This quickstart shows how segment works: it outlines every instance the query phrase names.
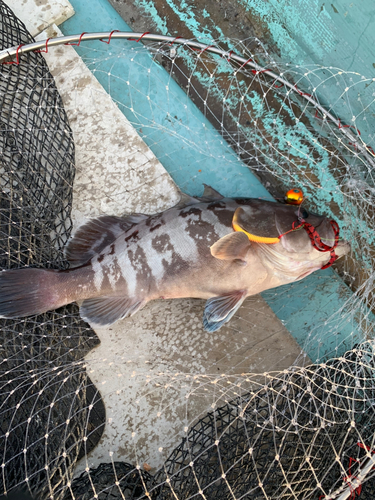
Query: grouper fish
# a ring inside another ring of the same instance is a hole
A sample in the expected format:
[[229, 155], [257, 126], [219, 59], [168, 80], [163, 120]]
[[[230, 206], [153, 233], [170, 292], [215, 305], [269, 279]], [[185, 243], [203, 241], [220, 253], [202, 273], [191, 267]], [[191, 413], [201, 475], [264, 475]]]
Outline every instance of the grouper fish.
[[[326, 217], [308, 212], [300, 207], [256, 199], [232, 199], [224, 197], [206, 185], [202, 198], [192, 198], [183, 194], [179, 205], [155, 215], [134, 214], [122, 217], [104, 216], [91, 220], [78, 229], [64, 251], [71, 267], [66, 270], [57, 270], [30, 268], [6, 270], [0, 272], [0, 317], [17, 318], [43, 313], [75, 301], [80, 303], [80, 317], [94, 325], [109, 325], [120, 319], [133, 315], [152, 299], [193, 298], [207, 299], [203, 319], [204, 329], [212, 333], [217, 330], [232, 317], [247, 297], [271, 288], [300, 280], [327, 264], [331, 253], [319, 251], [313, 246], [307, 232], [302, 228], [291, 230], [302, 217], [314, 227], [322, 241], [331, 246], [335, 237], [331, 222]], [[347, 254], [350, 248], [347, 242], [339, 241], [335, 250], [338, 257]], [[273, 244], [251, 241], [249, 234], [257, 235]], [[232, 229], [234, 217], [237, 222], [237, 230]]]

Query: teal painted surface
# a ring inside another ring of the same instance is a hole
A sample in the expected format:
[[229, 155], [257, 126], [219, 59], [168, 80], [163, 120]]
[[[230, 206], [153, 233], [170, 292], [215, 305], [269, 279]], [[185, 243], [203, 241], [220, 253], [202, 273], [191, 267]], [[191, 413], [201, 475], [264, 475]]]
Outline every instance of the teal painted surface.
[[263, 22], [267, 24], [274, 40], [281, 52], [282, 61], [298, 64], [316, 63], [318, 64], [338, 66], [348, 71], [355, 71], [367, 75], [375, 62], [375, 56], [372, 50], [375, 37], [375, 6], [373, 0], [336, 0], [332, 2], [324, 0], [238, 0], [246, 9], [255, 12]]
[[[76, 49], [84, 58], [97, 57], [97, 53], [90, 53], [91, 49], [106, 51], [105, 57], [100, 57], [100, 63], [91, 67], [99, 81], [111, 95], [128, 118], [183, 191], [196, 195], [202, 193], [202, 183], [206, 182], [225, 195], [256, 197], [271, 199], [270, 195], [244, 164], [239, 161], [231, 149], [163, 68], [157, 65], [146, 52], [132, 61], [131, 47], [136, 43], [120, 41], [109, 46], [99, 42], [92, 42]], [[312, 278], [294, 286], [267, 292], [264, 296], [271, 307], [309, 355], [313, 361], [341, 353], [356, 342], [361, 333], [355, 319], [340, 326], [340, 331], [332, 332], [331, 325], [325, 325], [328, 316], [352, 300], [352, 293], [336, 276], [333, 270], [317, 272]], [[114, 29], [131, 31], [106, 0], [70, 0], [77, 14], [62, 25], [63, 34], [72, 34], [87, 31], [110, 31]], [[322, 326], [313, 339], [306, 338], [316, 324]], [[129, 47], [129, 56], [124, 58], [122, 48], [125, 42]], [[133, 91], [130, 100], [127, 85], [127, 80]], [[169, 86], [168, 101], [165, 97], [165, 85]], [[147, 89], [150, 101], [142, 90]], [[151, 77], [147, 71], [152, 66]], [[151, 115], [152, 123], [146, 123]], [[328, 311], [322, 304], [330, 306]]]
[[[236, 156], [230, 147], [180, 88], [169, 76], [163, 68], [153, 61], [148, 53], [133, 55], [130, 47], [136, 47], [136, 42], [128, 42], [120, 40], [112, 40], [110, 46], [99, 41], [86, 43], [81, 47], [77, 47], [77, 52], [87, 60], [98, 57], [97, 48], [101, 53], [106, 52], [98, 64], [91, 67], [96, 77], [113, 98], [172, 177], [181, 190], [191, 195], [196, 195], [202, 192], [204, 182], [211, 185], [224, 195], [256, 197], [272, 200], [271, 196], [259, 181]], [[67, 35], [87, 31], [110, 31], [117, 29], [124, 31], [132, 31], [106, 0], [72, 0], [76, 14], [61, 26], [63, 33]], [[123, 49], [125, 44], [129, 49], [124, 57]]]
[[[354, 74], [348, 76], [348, 90], [342, 97], [342, 90], [330, 82], [318, 91], [319, 96], [329, 109], [333, 105], [335, 112], [346, 124], [352, 124], [360, 130], [365, 142], [373, 144], [373, 131], [375, 124], [375, 118], [372, 112], [363, 113], [364, 107], [362, 101], [373, 102], [373, 94], [375, 90], [375, 82], [371, 80], [375, 75], [375, 54], [373, 49], [375, 44], [375, 3], [371, 0], [337, 0], [330, 2], [323, 0], [237, 0], [240, 4], [266, 24], [280, 52], [280, 61], [297, 65], [317, 64], [327, 68], [338, 68]], [[371, 79], [364, 89], [357, 86], [358, 75]], [[357, 99], [359, 89], [361, 93], [361, 99]], [[319, 74], [324, 77], [323, 71]]]
[[[346, 351], [353, 348], [355, 344], [364, 340], [363, 332], [359, 326], [359, 316], [346, 314], [355, 304], [356, 298], [337, 275], [329, 269], [314, 274], [302, 280], [291, 285], [281, 287], [275, 290], [266, 291], [261, 294], [278, 317], [288, 329], [314, 362], [322, 362], [333, 356], [341, 355]], [[370, 314], [366, 324], [374, 323], [374, 316]]]

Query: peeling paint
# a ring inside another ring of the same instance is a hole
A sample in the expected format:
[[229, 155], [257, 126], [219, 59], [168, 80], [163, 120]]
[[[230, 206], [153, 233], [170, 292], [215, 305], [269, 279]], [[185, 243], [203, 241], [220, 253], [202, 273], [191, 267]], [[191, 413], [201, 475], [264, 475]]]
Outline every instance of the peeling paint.
[[163, 18], [159, 15], [157, 10], [154, 5], [152, 0], [135, 0], [135, 5], [142, 10], [148, 14], [152, 19], [159, 33], [165, 35], [170, 35], [167, 26], [167, 22], [165, 17]]
[[178, 15], [181, 20], [188, 28], [192, 32], [195, 37], [208, 44], [212, 42], [212, 40], [218, 38], [225, 39], [224, 33], [219, 26], [213, 25], [210, 27], [200, 25], [196, 18], [194, 11], [192, 7], [188, 5], [186, 1], [182, 1], [179, 6], [171, 0], [165, 0], [174, 13]]
[[[327, 52], [333, 48], [337, 42], [335, 36], [335, 26], [330, 22], [330, 17], [325, 9], [319, 11], [320, 0], [315, 0], [299, 2], [284, 2], [281, 10], [280, 3], [273, 0], [269, 2], [265, 2], [261, 0], [239, 0], [242, 5], [248, 10], [256, 13], [267, 25], [271, 33], [274, 40], [281, 51], [281, 58], [285, 61], [292, 61], [297, 58], [299, 64], [310, 62], [311, 52], [320, 58], [324, 58]], [[308, 11], [309, 15], [305, 15]]]

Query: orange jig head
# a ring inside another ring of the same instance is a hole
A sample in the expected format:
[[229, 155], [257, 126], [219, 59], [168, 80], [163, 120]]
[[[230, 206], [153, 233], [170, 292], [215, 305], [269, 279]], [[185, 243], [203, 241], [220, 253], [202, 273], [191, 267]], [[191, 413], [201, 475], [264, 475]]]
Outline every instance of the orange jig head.
[[285, 200], [286, 204], [295, 205], [299, 205], [303, 202], [304, 196], [302, 190], [295, 188], [293, 188], [288, 191], [285, 195]]

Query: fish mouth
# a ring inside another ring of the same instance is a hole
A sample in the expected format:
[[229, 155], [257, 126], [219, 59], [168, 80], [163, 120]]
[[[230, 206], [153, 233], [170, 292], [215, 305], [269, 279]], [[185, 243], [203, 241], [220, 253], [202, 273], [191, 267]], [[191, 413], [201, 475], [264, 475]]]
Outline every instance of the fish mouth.
[[[330, 247], [334, 244], [335, 239], [335, 235], [332, 227], [331, 220], [325, 219], [319, 224], [315, 226], [315, 228], [321, 239], [322, 243]], [[349, 242], [345, 240], [339, 240], [337, 247], [334, 250], [338, 258], [346, 255], [351, 252], [351, 247]]]
[[351, 252], [351, 247], [348, 241], [342, 240], [343, 241], [339, 241], [338, 245], [335, 249], [335, 252], [338, 258], [339, 258], [346, 255]]

